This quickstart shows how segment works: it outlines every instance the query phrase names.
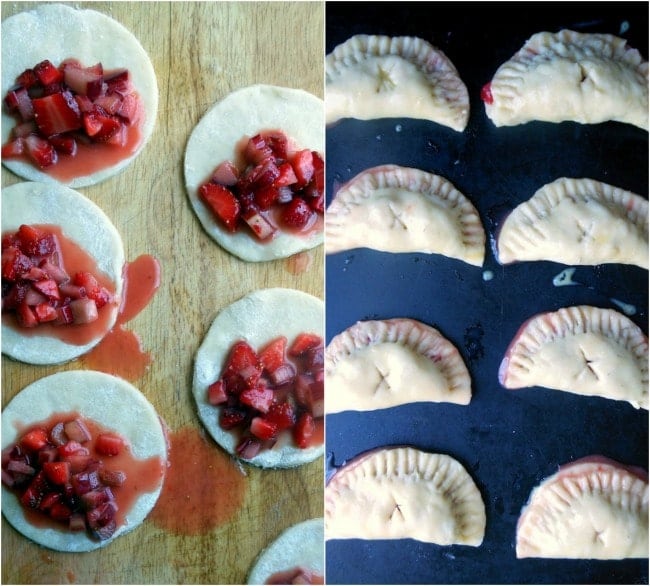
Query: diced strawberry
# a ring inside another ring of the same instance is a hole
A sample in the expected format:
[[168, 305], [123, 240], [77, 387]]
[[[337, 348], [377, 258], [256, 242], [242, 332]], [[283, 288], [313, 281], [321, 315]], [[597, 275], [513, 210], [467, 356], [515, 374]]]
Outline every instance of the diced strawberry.
[[280, 172], [272, 157], [264, 159], [244, 176], [244, 186], [247, 186], [254, 190], [267, 186], [273, 185], [279, 176]]
[[258, 189], [254, 192], [255, 201], [261, 210], [269, 210], [279, 197], [279, 189], [273, 185], [268, 186], [265, 186]]
[[35, 65], [33, 69], [34, 73], [40, 82], [45, 86], [62, 81], [63, 75], [61, 71], [57, 68], [48, 60], [45, 60]]
[[99, 64], [88, 67], [77, 67], [66, 64], [63, 68], [63, 74], [65, 83], [77, 94], [86, 95], [90, 100], [94, 101], [101, 96], [104, 90], [104, 82], [103, 67]]
[[298, 151], [292, 156], [290, 161], [297, 179], [297, 185], [302, 187], [309, 183], [314, 173], [314, 164], [312, 151], [305, 149], [304, 150]]
[[244, 150], [244, 157], [247, 162], [256, 165], [273, 155], [273, 151], [266, 141], [262, 134], [257, 134], [249, 139]]
[[227, 402], [228, 398], [224, 381], [220, 379], [209, 385], [207, 394], [209, 404], [214, 405], [218, 405]]
[[78, 147], [77, 142], [73, 136], [66, 136], [54, 135], [48, 138], [50, 144], [54, 147], [57, 152], [67, 154], [72, 156], [76, 155]]
[[114, 496], [109, 487], [105, 487], [99, 486], [99, 487], [85, 493], [81, 496], [81, 500], [87, 509], [93, 509], [105, 503], [113, 500]]
[[241, 213], [240, 203], [232, 192], [227, 187], [213, 183], [207, 183], [199, 187], [198, 193], [201, 199], [210, 209], [213, 213], [225, 226], [231, 232], [235, 232]]
[[37, 228], [26, 224], [22, 224], [17, 231], [16, 236], [22, 250], [25, 254], [37, 256], [44, 256], [52, 254], [57, 251], [58, 246], [56, 238], [53, 234], [41, 231]]
[[12, 136], [18, 138], [23, 138], [31, 134], [38, 132], [38, 128], [34, 120], [30, 120], [17, 124], [12, 130]]
[[32, 286], [39, 292], [45, 296], [52, 301], [56, 301], [60, 300], [60, 292], [57, 283], [52, 279], [43, 279], [45, 280], [35, 281]]
[[36, 305], [33, 310], [39, 323], [43, 323], [53, 321], [55, 321], [57, 317], [57, 309], [47, 303], [41, 303]]
[[89, 527], [98, 539], [103, 540], [110, 538], [115, 531], [117, 526], [115, 518], [117, 507], [114, 501], [109, 501], [91, 510], [86, 513], [86, 519]]
[[254, 417], [251, 421], [250, 432], [256, 437], [264, 441], [272, 439], [276, 436], [278, 430], [276, 425], [272, 422], [262, 417]]
[[480, 95], [481, 100], [486, 104], [490, 105], [493, 104], [494, 100], [491, 89], [491, 82], [488, 82], [481, 88]]
[[219, 423], [222, 428], [226, 430], [230, 430], [244, 422], [246, 419], [247, 415], [242, 409], [234, 407], [223, 407], [219, 415]]
[[100, 286], [98, 281], [94, 275], [87, 271], [78, 271], [73, 276], [72, 281], [74, 285], [84, 288], [88, 297], [93, 299], [100, 294]]
[[2, 279], [14, 282], [22, 276], [26, 272], [31, 269], [33, 265], [31, 260], [16, 247], [10, 247], [2, 250]]
[[71, 484], [75, 495], [80, 496], [89, 492], [99, 487], [100, 485], [99, 475], [97, 471], [89, 471], [83, 470], [75, 474], [72, 474], [71, 479]]
[[266, 240], [272, 237], [277, 231], [277, 230], [264, 215], [263, 216], [259, 210], [252, 209], [243, 214], [242, 216], [244, 220], [259, 240]]
[[39, 83], [38, 77], [32, 68], [28, 68], [22, 73], [18, 76], [16, 81], [18, 85], [22, 86], [28, 89], [35, 85], [37, 83]]
[[82, 531], [86, 531], [86, 524], [85, 515], [81, 513], [73, 513], [70, 518], [68, 527], [70, 531], [75, 532]]
[[48, 446], [38, 451], [38, 463], [42, 465], [43, 463], [47, 462], [51, 462], [55, 461], [58, 457], [58, 451], [56, 446]]
[[116, 113], [119, 117], [125, 120], [130, 125], [134, 124], [140, 117], [142, 109], [140, 101], [136, 94], [128, 94], [123, 97], [119, 108]]
[[273, 184], [276, 187], [280, 187], [287, 186], [295, 184], [298, 180], [292, 166], [289, 162], [284, 162], [278, 166], [279, 175]]
[[323, 214], [325, 207], [325, 195], [323, 191], [319, 195], [308, 198], [307, 201], [308, 204], [312, 210], [319, 214]]
[[57, 447], [58, 452], [61, 457], [65, 459], [69, 456], [76, 454], [89, 455], [89, 450], [78, 442], [73, 440], [71, 440]]
[[82, 298], [78, 299], [72, 300], [69, 305], [72, 315], [73, 323], [78, 324], [85, 324], [93, 322], [97, 320], [99, 316], [97, 306], [94, 300], [90, 298]]
[[42, 294], [31, 287], [26, 291], [23, 302], [28, 305], [33, 309], [37, 305], [48, 302], [47, 297]]
[[52, 145], [46, 140], [36, 135], [30, 135], [24, 138], [24, 143], [25, 149], [30, 159], [40, 167], [45, 168], [55, 164], [58, 160], [58, 156], [56, 151]]
[[50, 509], [49, 514], [52, 519], [59, 521], [68, 521], [72, 515], [72, 511], [70, 507], [64, 503], [60, 502], [55, 502]]
[[71, 473], [76, 474], [85, 471], [89, 465], [92, 459], [89, 453], [81, 452], [76, 452], [65, 457], [64, 460], [69, 463]]
[[52, 508], [53, 504], [60, 502], [63, 497], [61, 493], [57, 492], [50, 492], [45, 495], [41, 500], [39, 507], [39, 510], [43, 511], [47, 511]]
[[282, 210], [281, 215], [282, 222], [289, 227], [298, 229], [303, 228], [308, 225], [314, 216], [314, 212], [302, 197], [294, 197], [291, 202], [285, 205]]
[[23, 138], [19, 137], [6, 143], [2, 145], [0, 154], [3, 159], [19, 157], [23, 155], [25, 151], [25, 144]]
[[272, 153], [277, 159], [286, 160], [288, 152], [288, 140], [286, 135], [280, 131], [266, 131], [261, 133], [266, 143], [271, 149]]
[[121, 453], [125, 446], [125, 442], [123, 438], [116, 434], [107, 432], [99, 434], [95, 441], [95, 450], [100, 454], [106, 456], [115, 456]]
[[261, 385], [256, 387], [246, 389], [238, 396], [241, 403], [250, 407], [262, 413], [266, 413], [269, 409], [273, 401], [274, 395], [273, 390], [267, 387]]
[[89, 112], [85, 112], [82, 117], [85, 130], [87, 135], [97, 142], [108, 142], [114, 135], [120, 131], [122, 124], [118, 118], [100, 112], [98, 108]]
[[60, 284], [59, 289], [63, 297], [68, 298], [72, 300], [87, 297], [87, 293], [84, 287], [72, 284], [73, 283], [65, 282]]
[[50, 490], [49, 486], [45, 478], [44, 472], [40, 471], [36, 475], [20, 498], [21, 503], [27, 508], [36, 509], [38, 508], [43, 498]]
[[235, 343], [232, 347], [228, 356], [224, 371], [224, 378], [234, 376], [238, 377], [245, 388], [255, 387], [262, 373], [262, 366], [255, 350], [245, 341], [242, 340]]
[[304, 332], [297, 335], [288, 350], [288, 354], [296, 357], [300, 356], [306, 352], [321, 345], [323, 342], [321, 336], [313, 333]]
[[268, 420], [274, 423], [279, 431], [282, 430], [291, 428], [295, 422], [295, 412], [292, 404], [287, 401], [280, 403], [273, 403], [270, 407], [268, 412], [265, 417]]
[[236, 166], [230, 161], [226, 160], [219, 164], [215, 169], [211, 177], [211, 181], [218, 184], [226, 186], [235, 186], [238, 180], [240, 173]]
[[116, 132], [112, 134], [104, 141], [108, 144], [121, 147], [126, 145], [128, 140], [128, 134], [127, 125], [124, 123], [120, 123], [119, 127]]
[[[52, 279], [58, 284], [60, 288], [69, 280], [69, 276], [64, 269], [54, 262], [48, 258], [47, 258], [39, 263], [39, 267], [48, 277]], [[62, 292], [65, 297], [66, 294]]]
[[53, 462], [45, 462], [43, 465], [43, 470], [47, 479], [52, 483], [58, 485], [64, 484], [70, 481], [70, 463], [63, 461], [55, 461]]
[[32, 100], [35, 120], [40, 132], [47, 137], [58, 134], [71, 131], [76, 130], [82, 127], [82, 117], [77, 103], [71, 93], [67, 91], [65, 92], [57, 93]]
[[315, 431], [315, 426], [313, 418], [310, 414], [305, 412], [300, 415], [293, 429], [293, 437], [294, 441], [299, 448], [304, 449], [308, 447]]
[[259, 359], [264, 370], [269, 374], [273, 372], [285, 363], [285, 354], [287, 343], [287, 338], [284, 336], [279, 336], [266, 344], [259, 352]]
[[18, 305], [16, 309], [16, 317], [20, 326], [27, 328], [35, 327], [39, 324], [38, 319], [34, 311], [30, 307], [27, 303], [23, 302]]
[[105, 73], [104, 80], [106, 84], [106, 94], [116, 93], [122, 96], [125, 96], [133, 91], [131, 80], [130, 72], [126, 69], [121, 69]]

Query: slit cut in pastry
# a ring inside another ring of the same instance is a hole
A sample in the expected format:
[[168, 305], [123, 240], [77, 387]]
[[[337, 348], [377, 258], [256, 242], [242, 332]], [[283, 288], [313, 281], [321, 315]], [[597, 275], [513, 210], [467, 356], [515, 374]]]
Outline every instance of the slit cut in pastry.
[[429, 120], [462, 132], [468, 123], [470, 106], [468, 92], [455, 66], [445, 54], [423, 39], [405, 36], [395, 37], [359, 34], [352, 37], [335, 48], [326, 58], [326, 123], [331, 123], [343, 118], [354, 118], [362, 120], [399, 117]]
[[[214, 440], [231, 455], [237, 456], [236, 448], [239, 440], [237, 429], [231, 431], [223, 429], [219, 424], [219, 416], [223, 406], [209, 404], [207, 389], [219, 376], [234, 343], [243, 339], [255, 349], [259, 349], [278, 336], [285, 336], [290, 342], [305, 331], [324, 337], [324, 304], [322, 300], [301, 291], [278, 287], [253, 291], [221, 310], [213, 321], [198, 350], [195, 358], [192, 390], [200, 419]], [[322, 443], [302, 449], [292, 443], [290, 437], [281, 434], [271, 448], [261, 450], [254, 458], [244, 460], [250, 464], [264, 468], [291, 468], [311, 462], [323, 455], [324, 447]]]
[[[69, 552], [85, 552], [106, 546], [121, 535], [137, 528], [145, 519], [156, 503], [162, 489], [167, 460], [167, 438], [159, 416], [147, 398], [131, 384], [117, 377], [100, 372], [84, 370], [73, 370], [58, 373], [39, 379], [22, 390], [9, 402], [2, 412], [2, 446], [3, 450], [16, 441], [22, 431], [35, 424], [50, 420], [53, 415], [75, 412], [106, 430], [114, 431], [127, 441], [129, 450], [133, 457], [142, 461], [158, 458], [160, 462], [160, 482], [152, 492], [143, 492], [137, 496], [130, 510], [124, 513], [124, 521], [109, 538], [102, 541], [92, 539], [86, 531], [63, 531], [34, 524], [27, 519], [23, 507], [15, 494], [2, 485], [2, 513], [10, 524], [26, 537], [39, 544], [54, 550]], [[132, 478], [131, 490], [138, 483]]]
[[251, 232], [240, 230], [231, 232], [218, 222], [199, 196], [198, 188], [210, 178], [216, 166], [225, 161], [238, 161], [242, 139], [252, 137], [263, 131], [280, 129], [297, 148], [324, 153], [325, 135], [323, 122], [324, 108], [323, 100], [312, 94], [302, 90], [262, 84], [256, 84], [233, 91], [215, 104], [203, 117], [193, 130], [187, 143], [184, 160], [185, 185], [190, 202], [201, 224], [210, 237], [225, 250], [245, 261], [252, 262], [268, 261], [286, 257], [319, 246], [323, 240], [322, 228], [303, 235], [280, 230], [269, 242], [256, 239]]
[[572, 121], [584, 124], [594, 124], [610, 121], [628, 123], [648, 131], [648, 63], [637, 50], [629, 47], [625, 39], [608, 34], [579, 33], [571, 30], [562, 30], [556, 33], [542, 32], [533, 35], [513, 57], [499, 67], [490, 83], [483, 88], [482, 96], [487, 115], [496, 126], [511, 126], [534, 121], [555, 122]]
[[608, 263], [632, 264], [647, 269], [649, 256], [648, 239], [648, 202], [645, 198], [625, 190], [591, 179], [560, 178], [540, 188], [528, 201], [516, 207], [507, 217], [500, 230], [497, 240], [498, 260], [503, 264], [519, 261], [545, 260], [571, 265], [594, 265]]
[[433, 327], [412, 319], [403, 318], [384, 320], [360, 321], [332, 339], [325, 350], [325, 367], [327, 390], [325, 399], [327, 414], [349, 410], [364, 411], [387, 408], [417, 401], [446, 402], [468, 405], [471, 398], [471, 382], [468, 370], [457, 348]]
[[73, 344], [55, 337], [32, 332], [27, 335], [19, 329], [13, 327], [2, 321], [2, 353], [18, 361], [33, 364], [56, 364], [66, 362], [83, 355], [99, 343], [116, 322], [123, 290], [123, 272], [125, 257], [121, 236], [106, 214], [95, 204], [80, 193], [61, 184], [33, 182], [22, 182], [2, 189], [2, 233], [17, 231], [21, 224], [58, 226], [66, 237], [73, 241], [95, 260], [98, 269], [114, 283], [116, 302], [103, 306], [102, 311], [112, 312], [104, 331], [99, 331], [92, 341], [84, 344]]
[[[325, 573], [324, 546], [324, 519], [320, 517], [300, 522], [288, 528], [259, 555], [248, 575], [247, 584], [253, 585], [270, 584], [291, 584], [300, 582], [277, 581], [284, 574], [299, 570], [305, 574], [310, 574], [323, 578]], [[322, 581], [306, 583], [324, 583]]]
[[[127, 167], [139, 154], [148, 142], [155, 128], [159, 100], [157, 80], [151, 59], [136, 37], [120, 23], [103, 13], [89, 9], [80, 9], [60, 3], [48, 2], [12, 16], [2, 21], [2, 97], [15, 84], [18, 76], [26, 70], [47, 59], [57, 67], [65, 60], [71, 58], [77, 59], [86, 67], [101, 63], [105, 71], [126, 68], [143, 106], [144, 119], [139, 126], [140, 140], [131, 154], [105, 169], [77, 177], [64, 183], [70, 187], [78, 188], [96, 184], [116, 175]], [[30, 163], [17, 159], [3, 159], [2, 164], [17, 175], [29, 181], [58, 182], [50, 175]], [[15, 124], [15, 120], [2, 108], [2, 144], [6, 143]]]
[[598, 456], [585, 458], [561, 467], [558, 472], [542, 481], [532, 492], [528, 502], [523, 508], [518, 522], [516, 534], [516, 558], [617, 559], [648, 557], [648, 472], [630, 468], [609, 459]]
[[505, 388], [514, 389], [536, 386], [588, 396], [595, 396], [628, 402], [636, 408], [648, 409], [648, 339], [638, 326], [627, 317], [617, 311], [589, 306], [575, 306], [537, 315], [526, 321], [512, 341], [499, 368], [499, 381]]
[[444, 545], [456, 544], [478, 546], [482, 543], [486, 524], [485, 507], [480, 493], [472, 478], [461, 464], [451, 456], [426, 452], [410, 447], [392, 447], [377, 449], [359, 456], [337, 470], [325, 487], [325, 538], [329, 540], [358, 538], [368, 540], [409, 538], [419, 541]]
[[482, 266], [485, 253], [485, 232], [479, 215], [474, 205], [445, 178], [417, 169], [388, 164], [368, 169], [360, 173], [340, 188], [326, 211], [325, 226], [325, 245], [327, 254], [363, 247], [391, 253], [416, 252], [439, 254], [461, 260], [475, 266]]

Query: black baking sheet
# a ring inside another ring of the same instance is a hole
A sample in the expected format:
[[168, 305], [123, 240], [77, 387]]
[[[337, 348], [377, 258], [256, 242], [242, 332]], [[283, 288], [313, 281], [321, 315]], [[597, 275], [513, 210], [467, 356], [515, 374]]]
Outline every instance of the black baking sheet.
[[[326, 542], [327, 582], [333, 584], [434, 584], [459, 583], [504, 584], [648, 583], [648, 560], [611, 561], [515, 559], [515, 532], [518, 516], [532, 489], [566, 462], [596, 453], [630, 464], [648, 468], [648, 413], [624, 403], [541, 389], [506, 391], [497, 380], [498, 367], [509, 342], [524, 321], [537, 313], [580, 303], [633, 311], [631, 319], [648, 333], [648, 272], [635, 267], [608, 265], [577, 268], [573, 278], [580, 286], [554, 287], [552, 279], [567, 267], [547, 262], [499, 266], [489, 245], [482, 269], [436, 255], [385, 253], [361, 249], [326, 256], [327, 340], [359, 320], [410, 317], [435, 326], [459, 348], [472, 375], [473, 397], [470, 406], [415, 404], [368, 413], [347, 412], [326, 417], [328, 474], [354, 456], [371, 448], [406, 444], [455, 457], [467, 468], [482, 493], [487, 515], [486, 537], [481, 547], [442, 547], [410, 540], [383, 541], [335, 540]], [[491, 240], [506, 212], [530, 197], [539, 187], [561, 176], [590, 177], [648, 196], [648, 133], [616, 122], [596, 125], [534, 123], [498, 129], [487, 119], [479, 95], [482, 86], [535, 32], [568, 28], [582, 32], [606, 32], [623, 36], [648, 58], [648, 6], [647, 2], [539, 3], [457, 3], [328, 2], [326, 6], [326, 52], [356, 33], [420, 36], [445, 52], [455, 64], [470, 93], [470, 123], [462, 134], [431, 122], [403, 119], [368, 121], [345, 120], [327, 128], [327, 197], [330, 202], [337, 187], [371, 165], [390, 163], [418, 168], [445, 176], [476, 205]]]

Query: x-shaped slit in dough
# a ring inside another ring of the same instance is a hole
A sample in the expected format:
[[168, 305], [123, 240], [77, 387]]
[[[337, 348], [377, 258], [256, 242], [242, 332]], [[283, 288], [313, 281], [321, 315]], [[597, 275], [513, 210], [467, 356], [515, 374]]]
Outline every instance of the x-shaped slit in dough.
[[395, 501], [395, 504], [388, 521], [392, 521], [396, 513], [400, 513], [399, 514], [403, 520], [404, 519], [404, 515], [401, 509], [401, 508], [400, 504]]
[[377, 77], [378, 81], [376, 91], [376, 93], [381, 93], [382, 91], [386, 91], [395, 89], [396, 84], [391, 77], [389, 72], [382, 68], [380, 64], [377, 67]]
[[582, 354], [583, 359], [585, 363], [585, 366], [581, 372], [580, 371], [579, 377], [586, 370], [590, 371], [597, 380], [601, 380], [597, 372], [593, 367], [592, 364], [594, 361], [588, 358], [584, 349], [580, 346], [580, 350]]
[[383, 372], [375, 363], [375, 368], [380, 377], [380, 379], [376, 386], [373, 394], [377, 395], [376, 394], [385, 389], [390, 389], [390, 385], [387, 379], [389, 372]]
[[390, 227], [392, 228], [400, 223], [404, 230], [408, 230], [407, 224], [402, 219], [401, 215], [402, 215], [399, 211], [394, 208], [392, 202], [388, 202], [388, 207], [393, 217], [393, 220]]
[[594, 240], [594, 236], [593, 236], [592, 232], [594, 228], [594, 223], [587, 224], [581, 221], [582, 220], [577, 220], [577, 226], [580, 232], [578, 238], [578, 242], [581, 243], [587, 240]]

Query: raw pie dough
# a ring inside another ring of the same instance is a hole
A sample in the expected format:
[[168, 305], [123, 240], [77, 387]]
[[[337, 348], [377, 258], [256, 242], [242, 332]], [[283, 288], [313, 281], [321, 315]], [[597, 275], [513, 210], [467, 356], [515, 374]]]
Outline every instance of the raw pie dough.
[[418, 169], [389, 165], [382, 165], [365, 170], [353, 178], [339, 189], [326, 211], [325, 226], [325, 245], [327, 254], [363, 247], [392, 253], [409, 252], [435, 253], [461, 260], [475, 266], [483, 265], [485, 250], [485, 233], [478, 212], [471, 202], [448, 181], [442, 177]]
[[471, 398], [471, 380], [465, 364], [456, 347], [431, 326], [412, 319], [398, 318], [386, 320], [361, 321], [334, 337], [327, 346], [325, 353], [325, 368], [327, 387], [325, 401], [327, 413], [336, 413], [348, 410], [365, 411], [391, 407], [417, 401], [448, 402], [467, 405]]
[[[40, 379], [26, 387], [12, 399], [2, 412], [2, 449], [17, 440], [17, 425], [21, 428], [49, 419], [54, 413], [78, 412], [84, 417], [94, 421], [104, 428], [117, 432], [127, 440], [130, 451], [136, 459], [143, 460], [159, 456], [163, 473], [167, 462], [167, 445], [164, 431], [158, 415], [154, 408], [141, 392], [129, 383], [117, 377], [96, 371], [73, 370], [54, 374]], [[157, 490], [140, 495], [126, 516], [125, 522], [109, 539], [102, 541], [92, 539], [84, 532], [65, 532], [54, 529], [34, 526], [25, 519], [23, 509], [15, 495], [2, 485], [2, 512], [9, 523], [23, 535], [39, 544], [54, 550], [70, 552], [84, 552], [103, 547], [121, 535], [138, 527], [153, 508], [162, 489], [163, 475]]]
[[[14, 85], [17, 77], [25, 70], [46, 59], [58, 67], [62, 61], [68, 58], [76, 58], [85, 66], [91, 66], [101, 62], [105, 70], [124, 68], [129, 70], [134, 87], [142, 100], [145, 119], [140, 124], [141, 142], [133, 154], [110, 167], [89, 175], [78, 177], [66, 184], [75, 188], [97, 184], [117, 174], [133, 161], [148, 141], [155, 127], [158, 105], [158, 88], [154, 68], [147, 53], [133, 34], [122, 25], [110, 17], [94, 10], [73, 8], [62, 4], [45, 3], [30, 10], [13, 15], [2, 22], [2, 97]], [[27, 180], [49, 182], [59, 181], [30, 164], [19, 160], [3, 159], [3, 164], [14, 173]], [[2, 144], [6, 143], [15, 124], [14, 119], [2, 110]]]
[[392, 447], [378, 449], [361, 455], [337, 470], [325, 488], [325, 539], [396, 539], [409, 538], [419, 541], [447, 545], [455, 544], [478, 546], [483, 542], [486, 522], [485, 507], [480, 493], [471, 477], [458, 461], [447, 455], [429, 453], [410, 447]]
[[398, 117], [430, 120], [458, 131], [464, 131], [469, 118], [469, 98], [467, 89], [450, 59], [442, 52], [423, 39], [405, 36], [395, 37], [360, 34], [352, 37], [335, 48], [326, 58], [326, 123], [331, 123], [342, 118], [354, 118], [363, 120]]
[[648, 340], [639, 327], [627, 317], [614, 310], [587, 306], [575, 306], [537, 315], [526, 322], [512, 341], [500, 366], [499, 379], [503, 386], [510, 389], [537, 386], [584, 395], [626, 401], [636, 408], [648, 409]]
[[[277, 336], [284, 335], [291, 342], [299, 333], [308, 332], [324, 336], [324, 305], [322, 300], [301, 291], [284, 288], [269, 288], [252, 292], [223, 309], [215, 318], [199, 348], [195, 358], [193, 385], [193, 394], [197, 405], [199, 417], [214, 440], [233, 456], [238, 441], [236, 435], [220, 428], [218, 420], [221, 407], [210, 405], [207, 400], [207, 387], [218, 379], [231, 347], [236, 341], [244, 339], [257, 351]], [[258, 455], [244, 462], [265, 468], [289, 468], [310, 462], [321, 456], [324, 451], [323, 445], [301, 449], [291, 444], [291, 439], [281, 435], [273, 448], [260, 451]]]
[[517, 527], [516, 546], [516, 558], [619, 559], [648, 557], [648, 477], [630, 470], [617, 462], [600, 457], [590, 457], [562, 467], [557, 473], [546, 479], [532, 491], [528, 502], [522, 510]]
[[115, 285], [116, 302], [101, 309], [113, 313], [107, 331], [101, 333], [92, 341], [84, 345], [70, 344], [57, 339], [32, 332], [27, 336], [17, 330], [2, 323], [2, 353], [22, 362], [34, 364], [55, 364], [69, 361], [84, 354], [97, 345], [114, 324], [117, 318], [123, 286], [122, 273], [125, 261], [123, 245], [120, 235], [108, 217], [99, 207], [77, 191], [59, 184], [34, 182], [24, 182], [2, 189], [2, 232], [15, 231], [23, 224], [50, 224], [59, 226], [65, 235], [86, 251], [97, 262], [97, 269], [107, 275]]
[[264, 130], [280, 130], [301, 149], [307, 148], [324, 155], [324, 107], [321, 99], [303, 90], [267, 85], [253, 85], [234, 91], [215, 104], [202, 118], [192, 132], [187, 144], [184, 162], [186, 188], [192, 206], [206, 232], [223, 248], [245, 261], [265, 261], [288, 257], [299, 252], [317, 247], [323, 240], [322, 231], [316, 231], [307, 236], [298, 236], [280, 230], [270, 242], [259, 242], [248, 230], [239, 230], [235, 233], [229, 232], [218, 223], [211, 212], [198, 196], [198, 187], [209, 179], [217, 165], [223, 161], [236, 159], [236, 147], [244, 137], [251, 137]]
[[499, 261], [504, 264], [519, 261], [547, 260], [570, 265], [594, 265], [606, 263], [632, 264], [647, 269], [649, 253], [648, 242], [648, 201], [643, 197], [613, 186], [591, 179], [560, 178], [539, 189], [532, 198], [516, 207], [506, 219], [498, 235], [497, 244]]
[[637, 50], [629, 47], [625, 39], [608, 34], [593, 34], [562, 30], [557, 33], [541, 32], [533, 35], [511, 59], [499, 67], [490, 84], [493, 103], [485, 103], [486, 115], [498, 126], [511, 126], [536, 120], [548, 122], [572, 121], [585, 124], [594, 124], [612, 120], [631, 124], [643, 129], [648, 130], [648, 63]]
[[324, 552], [324, 519], [320, 517], [307, 520], [296, 524], [288, 528], [259, 555], [249, 573], [247, 584], [265, 584], [269, 578], [276, 573], [292, 569], [296, 567], [302, 567], [321, 576], [325, 575]]

